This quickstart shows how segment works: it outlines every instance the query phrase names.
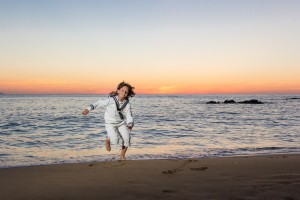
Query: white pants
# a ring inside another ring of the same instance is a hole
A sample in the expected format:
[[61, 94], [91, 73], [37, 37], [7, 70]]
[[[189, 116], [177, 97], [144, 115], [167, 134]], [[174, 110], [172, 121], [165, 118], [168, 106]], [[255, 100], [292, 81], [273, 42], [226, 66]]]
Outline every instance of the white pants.
[[120, 123], [122, 124], [105, 124], [106, 129], [108, 138], [110, 139], [111, 144], [115, 145], [118, 144], [119, 144], [119, 140], [120, 138], [122, 142], [122, 146], [128, 147], [130, 143], [130, 134], [127, 127], [125, 123]]

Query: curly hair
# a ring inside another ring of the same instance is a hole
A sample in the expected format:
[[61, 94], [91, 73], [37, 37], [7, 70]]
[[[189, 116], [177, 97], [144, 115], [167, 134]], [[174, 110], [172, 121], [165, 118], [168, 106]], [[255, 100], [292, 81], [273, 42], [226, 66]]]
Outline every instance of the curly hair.
[[[132, 91], [136, 88], [130, 85], [130, 84], [123, 81], [124, 82], [119, 83], [117, 87], [117, 90], [119, 90], [123, 87], [126, 86], [128, 89], [128, 94], [126, 98], [127, 99], [130, 97], [134, 97], [136, 93], [134, 91]], [[118, 94], [117, 91], [113, 91], [108, 95], [113, 96]]]

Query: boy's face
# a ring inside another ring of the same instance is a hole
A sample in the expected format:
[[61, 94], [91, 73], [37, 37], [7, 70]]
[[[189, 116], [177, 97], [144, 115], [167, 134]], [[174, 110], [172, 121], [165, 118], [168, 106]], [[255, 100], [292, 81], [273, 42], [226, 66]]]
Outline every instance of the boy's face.
[[118, 90], [117, 91], [119, 100], [121, 100], [121, 101], [125, 99], [127, 97], [128, 93], [128, 87], [126, 86], [124, 86]]

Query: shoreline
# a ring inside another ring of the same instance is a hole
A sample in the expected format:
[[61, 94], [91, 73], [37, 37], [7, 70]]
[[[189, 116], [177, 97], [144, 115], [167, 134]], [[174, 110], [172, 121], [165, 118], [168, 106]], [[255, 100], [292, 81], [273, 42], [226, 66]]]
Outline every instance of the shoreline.
[[[251, 154], [230, 155], [217, 155], [219, 156], [214, 155], [210, 156], [194, 157], [185, 157], [179, 158], [175, 157], [165, 158], [153, 158], [137, 159], [133, 158], [133, 159], [130, 158], [125, 161], [140, 161], [167, 160], [178, 160], [199, 159], [205, 159], [210, 158], [212, 159], [217, 158], [215, 159], [222, 158], [230, 158], [249, 157], [253, 157], [270, 156], [291, 155], [300, 155], [300, 152], [294, 152], [284, 153], [278, 152], [280, 153], [271, 153]], [[114, 156], [110, 157], [112, 158], [106, 158], [103, 160], [90, 160], [74, 162], [70, 161], [55, 163], [46, 163], [27, 165], [6, 166], [0, 166], [0, 170], [2, 169], [23, 168], [33, 167], [48, 166], [55, 166], [71, 164], [81, 164], [96, 163], [100, 163], [113, 162], [120, 161]]]
[[[223, 155], [215, 156], [217, 155], [209, 156], [195, 157], [191, 157], [173, 158], [175, 157], [167, 158], [155, 158], [151, 159], [147, 158], [143, 159], [129, 159], [125, 161], [140, 161], [167, 160], [177, 160], [202, 159], [212, 158], [211, 159], [217, 158], [215, 159], [222, 158], [230, 158], [249, 157], [253, 157], [272, 156], [277, 156], [284, 155], [282, 156], [295, 155], [300, 155], [300, 152], [292, 152], [288, 153], [271, 153], [251, 154], [231, 155]], [[38, 164], [26, 165], [6, 166], [0, 166], [0, 170], [3, 169], [26, 168], [31, 167], [54, 166], [64, 165], [73, 164], [82, 164], [97, 163], [116, 162], [120, 160], [113, 158], [114, 159], [106, 160], [95, 160], [88, 161], [70, 162], [52, 163]]]
[[256, 199], [297, 199], [300, 195], [300, 154], [271, 154], [269, 155], [255, 155], [227, 157], [215, 157], [180, 159], [140, 160], [75, 163], [7, 168], [0, 168], [0, 200], [13, 199], [102, 199], [106, 198], [135, 199]]

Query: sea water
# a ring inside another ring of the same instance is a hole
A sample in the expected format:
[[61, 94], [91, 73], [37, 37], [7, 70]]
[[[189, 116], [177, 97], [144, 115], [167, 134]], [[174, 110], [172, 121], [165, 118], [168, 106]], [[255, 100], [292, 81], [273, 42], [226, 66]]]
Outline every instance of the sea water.
[[[142, 159], [155, 159], [192, 158], [267, 154], [288, 153], [300, 153], [300, 95], [138, 95], [129, 101], [131, 101], [135, 125], [131, 133], [131, 144], [127, 153], [127, 159], [131, 160]], [[0, 167], [9, 167], [99, 161], [108, 161], [117, 158], [121, 148], [115, 145], [110, 153], [105, 150], [104, 143], [106, 136], [104, 121], [104, 108], [95, 109], [86, 116], [80, 114], [88, 105], [99, 99], [105, 99], [108, 95], [0, 95]], [[224, 100], [233, 100], [237, 102], [256, 99], [264, 104], [223, 104]], [[208, 100], [222, 102], [218, 104], [207, 104]]]

